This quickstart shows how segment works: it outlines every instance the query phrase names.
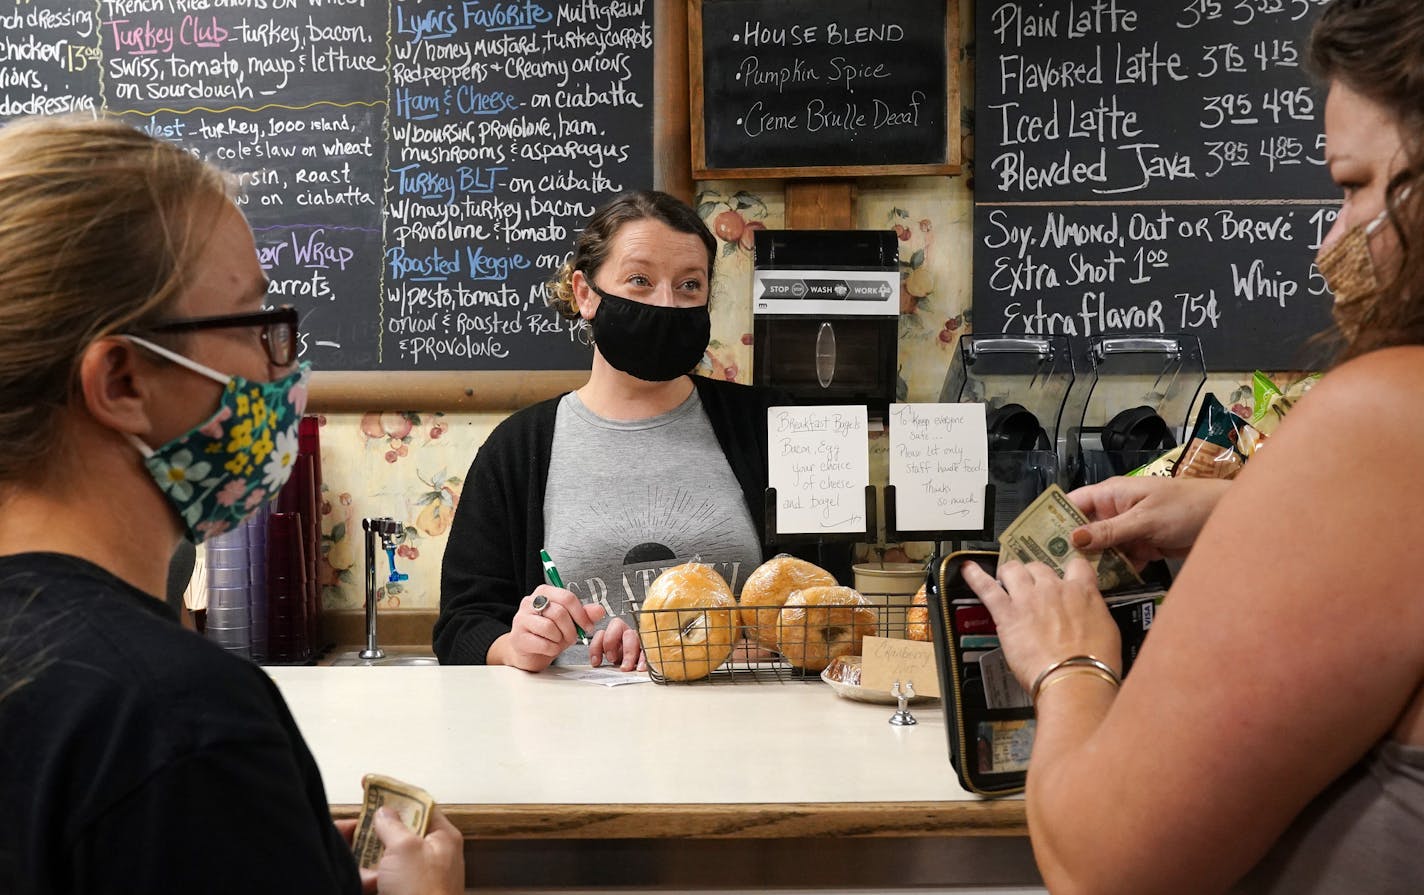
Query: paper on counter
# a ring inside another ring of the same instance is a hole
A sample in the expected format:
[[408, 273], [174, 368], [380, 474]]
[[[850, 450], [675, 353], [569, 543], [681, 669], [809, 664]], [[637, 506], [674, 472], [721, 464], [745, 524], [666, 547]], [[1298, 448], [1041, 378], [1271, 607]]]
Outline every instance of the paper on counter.
[[652, 680], [646, 672], [625, 672], [615, 668], [597, 667], [588, 668], [552, 669], [560, 678], [596, 684], [608, 687], [615, 687], [630, 684], [648, 683]]

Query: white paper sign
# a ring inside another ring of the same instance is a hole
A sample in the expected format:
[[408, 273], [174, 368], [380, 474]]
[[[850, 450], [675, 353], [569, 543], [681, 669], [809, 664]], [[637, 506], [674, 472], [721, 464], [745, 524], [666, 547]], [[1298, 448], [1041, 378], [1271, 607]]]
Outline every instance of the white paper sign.
[[897, 403], [889, 406], [889, 483], [895, 487], [896, 529], [902, 531], [969, 531], [983, 528], [985, 486], [988, 480], [988, 454], [984, 404], [978, 403]]
[[836, 405], [815, 407], [775, 407], [768, 409], [769, 486], [776, 489], [776, 532], [781, 533], [823, 533], [862, 532], [866, 529], [865, 489], [869, 482], [869, 464], [867, 410], [864, 405]]
[[624, 672], [615, 667], [584, 667], [574, 666], [569, 669], [552, 668], [557, 676], [564, 679], [596, 684], [606, 687], [613, 687], [650, 682], [651, 678], [647, 673], [631, 672]]

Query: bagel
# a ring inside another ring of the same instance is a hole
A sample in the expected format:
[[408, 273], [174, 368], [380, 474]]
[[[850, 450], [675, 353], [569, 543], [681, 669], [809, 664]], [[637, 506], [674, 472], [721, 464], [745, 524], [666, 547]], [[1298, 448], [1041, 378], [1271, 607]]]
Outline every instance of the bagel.
[[778, 639], [778, 615], [792, 592], [808, 587], [837, 585], [837, 581], [830, 573], [807, 561], [783, 554], [764, 562], [747, 577], [741, 592], [739, 617], [748, 637], [763, 646], [775, 649]]
[[737, 633], [736, 602], [726, 581], [710, 565], [692, 562], [667, 569], [648, 586], [642, 608], [638, 616], [639, 636], [649, 667], [664, 679], [678, 681], [697, 680], [706, 677], [730, 656]]
[[926, 585], [922, 583], [914, 596], [906, 615], [906, 638], [910, 640], [927, 642], [932, 639], [928, 613]]
[[821, 586], [801, 589], [791, 594], [779, 615], [778, 650], [794, 667], [819, 672], [827, 667], [833, 659], [843, 655], [859, 655], [864, 636], [876, 635], [878, 629], [876, 612], [868, 600], [852, 588], [840, 586]]

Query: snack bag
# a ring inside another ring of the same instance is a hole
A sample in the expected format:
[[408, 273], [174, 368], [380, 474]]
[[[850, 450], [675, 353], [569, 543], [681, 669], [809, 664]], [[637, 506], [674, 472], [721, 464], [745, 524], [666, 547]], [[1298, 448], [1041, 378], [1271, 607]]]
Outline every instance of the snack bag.
[[1322, 376], [1318, 373], [1312, 373], [1290, 384], [1283, 390], [1261, 371], [1253, 373], [1252, 384], [1254, 409], [1250, 423], [1264, 437], [1273, 434], [1295, 402], [1299, 400]]
[[1257, 448], [1261, 440], [1260, 432], [1240, 417], [1226, 409], [1214, 394], [1207, 393], [1187, 445], [1172, 470], [1172, 476], [1180, 478], [1198, 477], [1224, 479], [1234, 478]]
[[1130, 477], [1146, 476], [1165, 477], [1172, 477], [1174, 467], [1187, 445], [1177, 445], [1153, 460], [1125, 474]]

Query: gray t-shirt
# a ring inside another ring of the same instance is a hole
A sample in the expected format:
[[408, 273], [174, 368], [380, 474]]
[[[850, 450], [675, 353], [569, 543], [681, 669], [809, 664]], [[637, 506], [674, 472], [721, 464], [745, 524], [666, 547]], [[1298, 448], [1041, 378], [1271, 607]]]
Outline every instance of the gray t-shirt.
[[[564, 397], [558, 407], [543, 507], [546, 547], [568, 589], [585, 602], [597, 602], [632, 626], [649, 583], [668, 567], [695, 560], [713, 565], [737, 594], [748, 574], [762, 561], [761, 546], [741, 489], [721, 449], [695, 389], [685, 402], [665, 414], [638, 421], [607, 420], [591, 412], [573, 392]], [[559, 664], [587, 664], [587, 648], [576, 644], [559, 657]]]

